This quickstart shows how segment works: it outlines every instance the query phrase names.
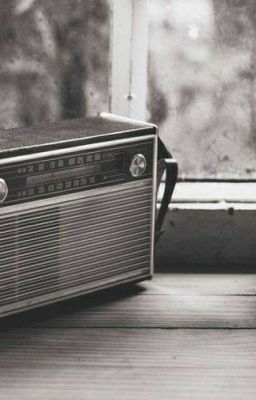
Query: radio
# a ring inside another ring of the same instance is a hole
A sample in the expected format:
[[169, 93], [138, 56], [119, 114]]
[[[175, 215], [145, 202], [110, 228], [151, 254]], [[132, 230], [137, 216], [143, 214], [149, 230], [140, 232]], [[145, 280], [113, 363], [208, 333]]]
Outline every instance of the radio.
[[[151, 278], [153, 273], [155, 241], [161, 232], [162, 221], [174, 187], [177, 175], [177, 165], [166, 152], [164, 145], [160, 142], [154, 125], [132, 121], [107, 114], [103, 114], [97, 117], [65, 121], [55, 124], [13, 129], [0, 132], [0, 317], [5, 315], [117, 285]], [[162, 204], [156, 221], [156, 198], [158, 181], [166, 167], [166, 186]]]

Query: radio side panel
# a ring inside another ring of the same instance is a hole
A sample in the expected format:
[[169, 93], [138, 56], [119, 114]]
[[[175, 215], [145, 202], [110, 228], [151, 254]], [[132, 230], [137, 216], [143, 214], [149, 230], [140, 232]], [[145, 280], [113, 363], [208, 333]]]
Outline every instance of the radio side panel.
[[[54, 178], [54, 185], [64, 184], [66, 172], [70, 181], [70, 168], [77, 172], [80, 178], [81, 172], [90, 171], [88, 178], [95, 177], [94, 185], [81, 186], [67, 192], [53, 193], [38, 198], [20, 197], [12, 197], [12, 200], [0, 206], [0, 316], [65, 299], [123, 283], [142, 280], [151, 277], [153, 272], [156, 186], [157, 136], [141, 137], [121, 143], [112, 142], [108, 145], [119, 149], [121, 145], [129, 150], [128, 155], [131, 159], [126, 160], [123, 175], [119, 173], [119, 181], [113, 181], [113, 174], [109, 173], [110, 179], [100, 185], [96, 177], [104, 172], [96, 168], [81, 170], [81, 165], [71, 166], [64, 170], [64, 174], [53, 174], [59, 170], [51, 171]], [[141, 145], [147, 143], [145, 149], [151, 149], [147, 154], [146, 161], [147, 167], [139, 177], [127, 178], [131, 172], [131, 161], [137, 154], [141, 155]], [[37, 183], [41, 184], [42, 173], [38, 171], [26, 175], [26, 182], [37, 190]], [[28, 160], [1, 160], [0, 169], [5, 167], [5, 171], [17, 164]], [[83, 147], [84, 153], [103, 154], [102, 145], [98, 142], [95, 147]], [[29, 166], [41, 160], [37, 153], [34, 161], [29, 160]], [[48, 154], [51, 160], [61, 154]], [[50, 172], [46, 171], [44, 177], [47, 181]], [[72, 180], [77, 180], [78, 176], [73, 176]], [[135, 154], [129, 152], [132, 147]], [[78, 151], [81, 156], [81, 147]], [[97, 165], [96, 160], [92, 165]]]

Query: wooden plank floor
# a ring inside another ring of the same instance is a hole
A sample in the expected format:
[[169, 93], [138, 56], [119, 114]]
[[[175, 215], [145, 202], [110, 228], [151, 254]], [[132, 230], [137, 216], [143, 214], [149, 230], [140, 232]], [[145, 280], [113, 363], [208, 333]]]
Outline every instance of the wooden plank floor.
[[148, 399], [256, 399], [256, 275], [208, 275], [157, 274], [151, 282], [144, 282], [134, 287], [85, 297], [7, 319], [1, 320], [0, 343], [0, 399], [73, 399]]

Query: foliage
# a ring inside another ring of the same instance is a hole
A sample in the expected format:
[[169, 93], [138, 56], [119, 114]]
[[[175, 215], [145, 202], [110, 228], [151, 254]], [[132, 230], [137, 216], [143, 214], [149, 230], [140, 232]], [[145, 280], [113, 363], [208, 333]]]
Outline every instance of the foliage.
[[103, 107], [107, 100], [108, 36], [108, 6], [105, 0], [19, 0], [3, 0], [0, 6], [0, 21], [1, 25], [0, 40], [0, 54], [1, 62], [0, 85], [1, 100], [0, 111], [0, 126], [5, 127], [21, 125], [29, 125], [37, 122], [79, 117], [96, 110], [92, 98], [96, 94], [98, 108]]
[[[157, 87], [153, 91], [149, 102], [151, 115], [155, 115], [153, 121], [160, 124], [160, 133], [164, 136], [175, 156], [179, 160], [180, 172], [184, 177], [237, 178], [256, 178], [256, 48], [256, 0], [151, 0], [150, 53], [150, 69], [151, 87]], [[157, 110], [157, 106], [165, 112], [153, 113], [152, 109]]]

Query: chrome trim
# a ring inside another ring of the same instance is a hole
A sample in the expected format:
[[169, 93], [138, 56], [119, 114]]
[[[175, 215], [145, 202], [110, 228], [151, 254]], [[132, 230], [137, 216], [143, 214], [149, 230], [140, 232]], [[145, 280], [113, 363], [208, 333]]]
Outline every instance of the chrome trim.
[[[96, 261], [99, 265], [107, 262], [112, 260], [114, 266], [118, 264], [119, 266], [123, 263], [128, 261], [120, 259], [124, 256], [118, 254], [115, 256], [110, 256], [106, 255], [105, 257], [101, 257]], [[72, 264], [75, 264], [79, 259], [85, 255], [78, 255], [77, 260], [69, 261], [64, 261], [62, 265], [64, 271], [70, 271], [79, 270], [80, 266], [73, 267]], [[31, 269], [31, 265], [26, 265], [28, 266], [18, 269], [23, 272], [23, 277], [34, 277], [35, 269]], [[37, 268], [37, 272], [45, 271], [47, 272], [52, 269], [52, 265], [50, 265], [51, 259], [43, 263], [40, 263], [40, 268]], [[144, 248], [137, 250], [137, 255], [129, 260], [132, 261], [140, 259], [145, 257], [145, 252], [147, 252], [147, 249]], [[95, 261], [87, 263], [87, 268], [95, 266]], [[6, 282], [10, 278], [6, 277], [2, 279]], [[141, 247], [140, 245], [136, 247]]]
[[[139, 153], [132, 157], [132, 159], [130, 163], [129, 169], [132, 176], [136, 178], [142, 176], [143, 172], [144, 173], [147, 166], [147, 162], [145, 157], [143, 154]], [[144, 164], [140, 171], [139, 168], [141, 167], [137, 165], [136, 166], [140, 167], [138, 168], [138, 172], [136, 172], [134, 168], [134, 164], [138, 159], [142, 159], [141, 160]]]
[[101, 112], [99, 115], [100, 117], [112, 120], [113, 121], [117, 121], [136, 124], [146, 127], [144, 128], [156, 128], [157, 130], [157, 126], [155, 124], [138, 120], [128, 117], [121, 116], [113, 113], [105, 112]]
[[[123, 143], [117, 145], [113, 144], [115, 150], [118, 150], [123, 148], [125, 144], [121, 144]], [[48, 155], [49, 151], [42, 152], [45, 154], [45, 157], [39, 160], [41, 161], [43, 162], [48, 160]], [[134, 144], [134, 142], [130, 144], [129, 147], [135, 147], [135, 149], [137, 145], [136, 141]], [[56, 160], [60, 160], [58, 159], [63, 158], [63, 155], [59, 154], [55, 159]], [[58, 171], [62, 171], [66, 170], [66, 166], [62, 168], [58, 169]], [[65, 158], [70, 156], [69, 154], [65, 154], [64, 156]], [[94, 161], [90, 164], [95, 164], [99, 163], [96, 161]], [[90, 155], [93, 151], [93, 149], [89, 149], [90, 153], [89, 153]], [[82, 154], [80, 153], [82, 152], [74, 152], [78, 155]], [[79, 148], [79, 146], [75, 147], [78, 148]], [[61, 150], [65, 150], [63, 149], [58, 149]], [[77, 168], [75, 167], [70, 167], [73, 168]], [[148, 138], [146, 141], [146, 143], [148, 139], [149, 140]], [[144, 142], [143, 140], [140, 141]], [[36, 154], [38, 153], [33, 153]], [[69, 166], [68, 169], [70, 168]], [[107, 141], [106, 143], [108, 143]], [[74, 147], [73, 145], [72, 147]]]
[[[81, 255], [79, 254], [87, 255], [86, 259], [87, 261], [95, 257], [95, 253], [99, 245], [97, 243], [92, 246], [87, 244], [87, 240], [80, 239], [77, 245], [73, 245], [72, 250], [75, 250], [75, 254], [70, 254], [71, 248], [65, 245], [65, 250], [62, 251], [62, 255], [64, 254], [66, 260], [70, 258], [74, 258]], [[115, 242], [116, 238], [113, 240], [107, 240], [103, 243], [109, 244], [105, 254], [107, 255], [109, 253], [107, 251], [111, 252], [121, 244], [133, 247], [135, 248], [145, 246], [145, 244], [139, 242], [143, 242], [143, 239], [151, 237], [145, 234], [141, 237], [137, 238], [135, 233], [129, 241], [124, 237], [120, 236], [120, 241], [117, 245]], [[58, 254], [58, 248], [53, 248], [45, 254], [42, 249], [35, 251], [30, 255], [30, 251], [20, 255], [23, 256], [28, 256], [26, 264], [33, 263], [37, 261], [43, 260], [44, 261], [49, 259], [53, 256]], [[9, 256], [2, 259], [7, 267], [13, 265], [13, 257]], [[21, 265], [25, 262], [20, 260], [15, 263], [15, 265]], [[59, 240], [59, 247], [64, 244]], [[115, 244], [111, 244], [112, 241]]]
[[[101, 192], [100, 199], [103, 199], [103, 204], [109, 198], [114, 196], [115, 200], [120, 197], [126, 198], [126, 194], [132, 195], [136, 186], [140, 194], [143, 189], [145, 195], [148, 200], [147, 222], [145, 226], [145, 217], [141, 214], [144, 228], [140, 233], [136, 234], [136, 227], [132, 228], [135, 235], [128, 234], [128, 241], [121, 238], [123, 237], [121, 230], [119, 243], [114, 245], [115, 241], [112, 241], [112, 236], [108, 238], [106, 242], [108, 251], [100, 252], [97, 258], [93, 255], [96, 244], [91, 239], [89, 244], [86, 238], [90, 234], [84, 230], [80, 242], [75, 245], [76, 252], [71, 251], [70, 241], [68, 236], [67, 248], [63, 247], [62, 255], [64, 258], [60, 265], [64, 266], [61, 284], [65, 286], [59, 293], [56, 289], [55, 293], [43, 293], [47, 285], [43, 283], [44, 279], [49, 280], [50, 290], [52, 287], [52, 280], [55, 276], [55, 271], [52, 271], [52, 256], [54, 249], [49, 249], [46, 254], [42, 247], [49, 238], [45, 237], [43, 242], [39, 242], [33, 250], [30, 255], [26, 256], [26, 265], [22, 266], [20, 260], [16, 260], [16, 265], [20, 274], [18, 285], [22, 289], [24, 285], [28, 286], [25, 292], [20, 294], [21, 298], [16, 298], [10, 285], [12, 280], [7, 265], [11, 268], [13, 261], [5, 259], [9, 254], [9, 244], [4, 244], [6, 254], [3, 254], [7, 270], [0, 274], [0, 285], [5, 293], [1, 293], [6, 300], [11, 296], [10, 304], [0, 306], [0, 316], [6, 315], [11, 309], [11, 313], [23, 309], [21, 305], [25, 304], [24, 308], [29, 308], [41, 301], [41, 296], [44, 296], [44, 304], [57, 301], [60, 296], [63, 296], [71, 291], [70, 297], [76, 292], [78, 287], [80, 292], [87, 293], [87, 288], [90, 292], [102, 287], [106, 281], [112, 286], [121, 283], [124, 276], [130, 278], [130, 281], [136, 281], [151, 277], [150, 269], [151, 261], [151, 237], [152, 231], [151, 220], [152, 198], [152, 178], [147, 178], [139, 181], [135, 181], [122, 184], [122, 186], [111, 187], [111, 192], [107, 187], [96, 190]], [[2, 215], [0, 220], [6, 217], [15, 217], [19, 215], [28, 219], [30, 213], [35, 209], [43, 214], [47, 213], [51, 214], [51, 210], [56, 207], [56, 201], [52, 198], [50, 204], [48, 200], [35, 201], [25, 205], [30, 209], [22, 210], [21, 206], [9, 206], [1, 210]], [[73, 205], [72, 197], [75, 199], [79, 210], [80, 204], [84, 202], [84, 197], [91, 199], [95, 198], [96, 189], [92, 191], [80, 194], [79, 199], [74, 194], [62, 196], [62, 199], [57, 198], [59, 206], [66, 205], [67, 211], [63, 207], [63, 212], [68, 215], [68, 210], [72, 215]], [[114, 275], [106, 277], [98, 282], [94, 280], [95, 285], [91, 282], [89, 275], [85, 280], [84, 269], [80, 260], [84, 260], [85, 256], [87, 261], [86, 266], [89, 273], [93, 266], [99, 263], [99, 268], [93, 268], [93, 277], [96, 278], [96, 274], [102, 274], [106, 260], [110, 260], [109, 267], [116, 264], [116, 273], [111, 270]], [[127, 271], [120, 269], [121, 263], [130, 267], [130, 261], [135, 260], [135, 257], [138, 261], [138, 268]], [[43, 284], [35, 288], [34, 281], [37, 281], [37, 270], [38, 271]], [[22, 258], [28, 250], [23, 247], [24, 242], [20, 248]], [[69, 272], [73, 281], [68, 286], [67, 281]], [[101, 239], [101, 250], [106, 247]], [[133, 205], [136, 205], [137, 195], [133, 199]], [[19, 208], [19, 212], [7, 212], [11, 209], [12, 211]], [[40, 259], [40, 265], [36, 266], [35, 261]], [[136, 213], [132, 213], [129, 220], [132, 220]], [[38, 207], [38, 203], [42, 203], [45, 207]], [[88, 289], [88, 285], [94, 285], [91, 290]], [[32, 297], [24, 299], [24, 295]], [[80, 275], [84, 280], [82, 285]], [[119, 248], [124, 250], [121, 252], [118, 250]], [[117, 221], [121, 222], [120, 216]], [[102, 232], [98, 233], [103, 237]], [[77, 249], [78, 245], [82, 249]], [[66, 198], [70, 199], [67, 203]], [[127, 250], [127, 258], [125, 255]], [[32, 259], [36, 256], [36, 260]], [[28, 290], [32, 290], [31, 294]], [[131, 229], [131, 224], [128, 229]]]
[[85, 150], [96, 149], [106, 147], [114, 146], [120, 144], [122, 144], [138, 142], [155, 138], [154, 134], [149, 135], [139, 136], [138, 137], [132, 138], [121, 139], [113, 141], [101, 142], [91, 144], [87, 144], [78, 146], [70, 147], [63, 149], [59, 149], [48, 151], [41, 152], [33, 154], [21, 155], [23, 156], [10, 157], [0, 160], [0, 165], [4, 165], [12, 163], [20, 162], [39, 159], [43, 157], [57, 156], [64, 154], [68, 154], [72, 152], [81, 150], [81, 151]]
[[[136, 181], [136, 187], [144, 187], [147, 182], [150, 186], [150, 193], [152, 185], [152, 199], [151, 203], [152, 207], [151, 219], [150, 240], [148, 240], [148, 247], [150, 250], [150, 266], [141, 268], [135, 271], [130, 271], [111, 278], [105, 278], [98, 287], [96, 282], [84, 284], [79, 286], [62, 290], [64, 291], [44, 295], [29, 299], [18, 301], [15, 303], [0, 307], [0, 312], [1, 316], [13, 314], [18, 311], [22, 311], [74, 297], [84, 294], [126, 283], [147, 279], [152, 276], [154, 269], [154, 252], [155, 230], [156, 197], [157, 185], [157, 135], [146, 135], [135, 138], [131, 138], [72, 147], [73, 148], [61, 149], [22, 156], [5, 158], [7, 159], [0, 160], [0, 165], [27, 160], [32, 160], [40, 158], [46, 155], [48, 156], [62, 154], [68, 154], [72, 151], [81, 150], [93, 149], [111, 146], [118, 144], [134, 143], [147, 140], [153, 139], [154, 152], [153, 159], [153, 182], [151, 177]], [[103, 196], [113, 192], [120, 192], [124, 193], [126, 189], [130, 189], [134, 187], [134, 181], [119, 185], [111, 186], [62, 195], [20, 204], [10, 205], [0, 209], [0, 217], [12, 216], [12, 214], [25, 216], [29, 212], [35, 208], [48, 211], [52, 207], [54, 207], [64, 202], [68, 202], [72, 205], [73, 200], [78, 200], [99, 195]]]
[[8, 187], [4, 179], [0, 178], [0, 203], [4, 202], [8, 194]]
[[155, 248], [155, 228], [156, 216], [157, 196], [157, 168], [158, 148], [158, 128], [157, 130], [157, 134], [155, 135], [154, 142], [154, 154], [153, 169], [153, 173], [152, 194], [152, 215], [151, 222], [152, 226], [151, 247], [151, 263], [150, 268], [151, 276], [153, 276], [154, 272], [154, 268]]
[[[121, 188], [119, 185], [107, 186], [100, 188], [96, 188], [91, 190], [87, 190], [75, 193], [72, 193], [60, 196], [56, 196], [45, 199], [37, 200], [8, 206], [1, 208], [0, 206], [0, 216], [15, 212], [19, 212], [23, 214], [24, 212], [29, 211], [34, 208], [43, 208], [57, 205], [66, 202], [76, 200], [99, 195], [103, 193], [104, 195], [113, 192], [123, 191], [130, 188], [134, 187], [134, 181], [130, 182], [122, 183]], [[144, 187], [146, 182], [151, 182], [153, 178], [146, 178], [136, 182], [136, 186]]]

